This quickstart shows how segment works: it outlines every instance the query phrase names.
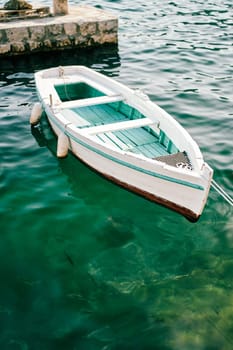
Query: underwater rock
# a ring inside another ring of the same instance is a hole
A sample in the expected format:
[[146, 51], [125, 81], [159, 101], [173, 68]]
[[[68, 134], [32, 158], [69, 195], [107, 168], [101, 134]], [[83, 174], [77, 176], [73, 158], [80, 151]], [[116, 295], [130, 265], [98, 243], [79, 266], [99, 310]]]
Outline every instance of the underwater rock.
[[109, 247], [115, 248], [123, 246], [130, 241], [134, 239], [134, 235], [135, 228], [133, 223], [127, 218], [120, 217], [116, 216], [109, 216], [105, 222], [99, 233], [97, 234], [97, 238], [99, 242], [102, 242], [102, 244], [109, 248], [111, 248]]
[[107, 249], [95, 257], [89, 264], [88, 269], [88, 273], [97, 285], [105, 285], [105, 289], [108, 288], [111, 290], [124, 295], [136, 295], [142, 299], [146, 296], [148, 286], [156, 280], [157, 282], [158, 274], [154, 268], [154, 261], [149, 252], [149, 258], [144, 249], [138, 244], [134, 242], [131, 242], [119, 248], [114, 247]]
[[5, 3], [4, 8], [6, 10], [21, 10], [32, 9], [32, 5], [27, 2], [24, 0], [9, 0], [9, 1]]

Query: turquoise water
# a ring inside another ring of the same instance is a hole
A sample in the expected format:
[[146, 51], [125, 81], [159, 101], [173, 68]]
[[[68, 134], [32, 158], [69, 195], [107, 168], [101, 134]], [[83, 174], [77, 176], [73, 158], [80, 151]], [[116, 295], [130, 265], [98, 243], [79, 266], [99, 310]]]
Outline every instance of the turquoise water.
[[[215, 179], [232, 197], [233, 103], [232, 89], [233, 77], [233, 39], [232, 24], [233, 6], [231, 0], [141, 1], [101, 1], [88, 4], [108, 9], [119, 15], [119, 46], [115, 48], [70, 52], [4, 60], [0, 60], [0, 121], [1, 125], [0, 152], [0, 251], [1, 255], [0, 274], [0, 350], [20, 349], [114, 350], [118, 349], [201, 350], [231, 350], [233, 346], [233, 225], [232, 208], [212, 189], [205, 210], [198, 223], [192, 224], [177, 214], [151, 203], [108, 182], [87, 168], [71, 155], [61, 161], [56, 158], [56, 140], [44, 117], [39, 128], [30, 129], [29, 118], [32, 107], [37, 100], [33, 73], [39, 69], [61, 64], [85, 64], [134, 88], [140, 88], [153, 100], [175, 117], [190, 133], [198, 143], [206, 160], [215, 169]], [[79, 5], [88, 3], [78, 0]]]

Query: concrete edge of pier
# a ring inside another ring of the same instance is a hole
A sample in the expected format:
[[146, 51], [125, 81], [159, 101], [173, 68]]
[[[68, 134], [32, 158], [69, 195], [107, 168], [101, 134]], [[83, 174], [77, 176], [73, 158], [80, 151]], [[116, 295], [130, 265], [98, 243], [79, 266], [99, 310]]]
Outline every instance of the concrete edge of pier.
[[28, 54], [38, 52], [54, 51], [74, 48], [95, 47], [106, 44], [117, 44], [118, 40], [118, 18], [109, 12], [95, 7], [84, 5], [79, 6], [74, 6], [69, 8], [69, 13], [61, 16], [53, 16], [31, 19], [15, 20], [8, 22], [0, 22], [0, 57]]

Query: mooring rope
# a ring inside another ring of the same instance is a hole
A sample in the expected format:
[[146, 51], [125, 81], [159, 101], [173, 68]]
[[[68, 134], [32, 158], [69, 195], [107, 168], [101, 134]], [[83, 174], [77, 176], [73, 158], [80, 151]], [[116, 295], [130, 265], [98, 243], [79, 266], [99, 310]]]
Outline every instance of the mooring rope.
[[71, 101], [71, 99], [68, 93], [67, 88], [67, 84], [65, 80], [66, 77], [65, 76], [64, 68], [61, 66], [59, 66], [59, 78], [60, 76], [63, 80], [64, 88], [65, 95], [68, 101]]
[[216, 181], [212, 179], [211, 184], [211, 185], [215, 190], [215, 192], [216, 190], [221, 197], [222, 195], [222, 198], [224, 198], [226, 202], [232, 206], [233, 206], [233, 198], [227, 193], [225, 191]]

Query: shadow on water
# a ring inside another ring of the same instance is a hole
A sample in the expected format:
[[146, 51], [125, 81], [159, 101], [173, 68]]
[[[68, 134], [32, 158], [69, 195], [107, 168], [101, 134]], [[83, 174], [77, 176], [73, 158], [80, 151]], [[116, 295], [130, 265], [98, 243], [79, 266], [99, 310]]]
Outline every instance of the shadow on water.
[[2, 73], [23, 72], [33, 72], [39, 70], [61, 65], [84, 65], [90, 67], [94, 63], [96, 67], [100, 69], [103, 68], [107, 75], [108, 69], [115, 75], [120, 66], [120, 58], [117, 45], [107, 45], [102, 47], [93, 48], [73, 49], [61, 51], [40, 53], [36, 53], [29, 55], [16, 56], [8, 57], [0, 57], [0, 64]]

